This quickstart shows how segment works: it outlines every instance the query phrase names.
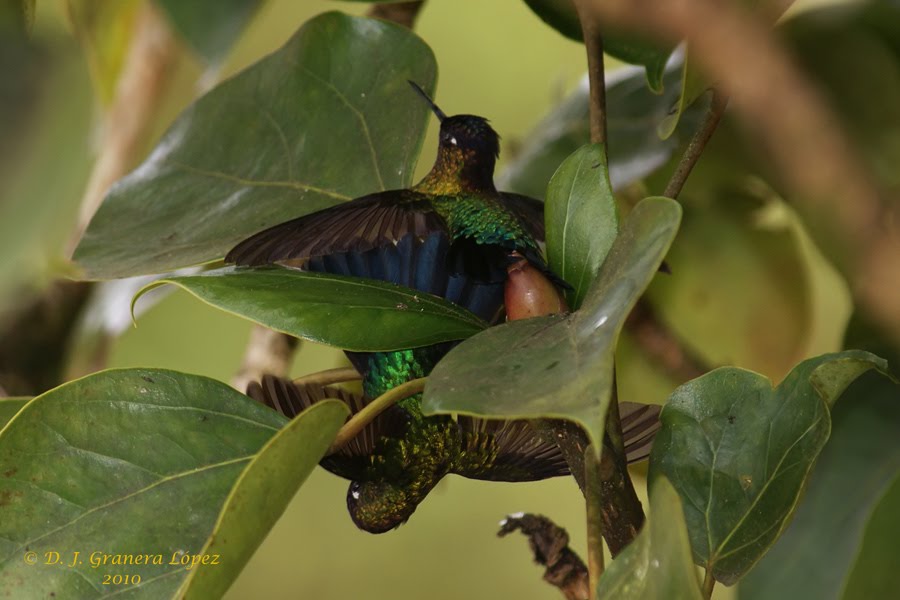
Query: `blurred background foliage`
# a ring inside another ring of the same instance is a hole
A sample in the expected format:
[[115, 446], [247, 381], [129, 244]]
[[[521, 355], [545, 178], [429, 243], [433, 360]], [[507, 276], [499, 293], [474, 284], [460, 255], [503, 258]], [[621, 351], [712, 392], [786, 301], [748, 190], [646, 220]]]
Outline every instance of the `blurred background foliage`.
[[[0, 15], [0, 237], [4, 246], [0, 259], [0, 384], [11, 394], [37, 393], [65, 377], [81, 375], [96, 367], [164, 367], [230, 381], [239, 367], [250, 330], [248, 322], [209, 308], [181, 291], [160, 295], [132, 329], [126, 308], [136, 286], [58, 283], [74, 269], [66, 259], [95, 156], [103, 141], [103, 112], [111, 103], [142, 3], [137, 0], [111, 2], [39, 1], [27, 43], [19, 23]], [[801, 359], [847, 347], [867, 348], [886, 357], [897, 371], [900, 341], [886, 338], [864, 315], [854, 315], [850, 291], [838, 269], [841, 251], [805, 227], [761, 153], [744, 135], [744, 128], [728, 120], [717, 133], [681, 196], [685, 211], [682, 229], [667, 260], [674, 275], [657, 278], [638, 310], [655, 318], [682, 347], [683, 355], [664, 354], [658, 332], [637, 326], [628, 329], [619, 349], [621, 399], [659, 403], [697, 368], [734, 365], [758, 371], [777, 382]], [[318, 468], [230, 591], [227, 598], [274, 597], [481, 597], [556, 598], [559, 592], [542, 584], [524, 542], [495, 537], [496, 523], [506, 514], [522, 510], [547, 514], [570, 531], [575, 549], [585, 549], [583, 499], [572, 479], [503, 486], [453, 477], [443, 482], [407, 525], [382, 537], [363, 533], [346, 517], [346, 482]], [[539, 197], [559, 161], [588, 139], [583, 46], [550, 29], [521, 0], [430, 0], [414, 29], [434, 50], [440, 70], [437, 101], [447, 112], [486, 115], [503, 138], [498, 178], [507, 187]], [[876, 422], [897, 424], [896, 388], [872, 375], [854, 385], [835, 413], [835, 436], [815, 475], [794, 529], [750, 577], [740, 597], [773, 598], [777, 573], [798, 588], [777, 597], [823, 597], [811, 581], [832, 545], [816, 536], [837, 505], [826, 499], [851, 486], [859, 463], [878, 464], [864, 495], [839, 525], [850, 550], [831, 553], [830, 571], [853, 592], [843, 596], [829, 587], [829, 597], [872, 597], [894, 584], [857, 567], [869, 556], [875, 563], [898, 552], [897, 543], [877, 534], [899, 515], [897, 443], [889, 428], [859, 447]], [[850, 2], [797, 1], [789, 16], [839, 3], [833, 11], [788, 22], [789, 43], [824, 89], [870, 165], [890, 191], [900, 188], [900, 34], [868, 13], [849, 26], [839, 18]], [[131, 167], [144, 157], [179, 112], [210, 86], [280, 47], [306, 19], [329, 9], [364, 15], [367, 4], [318, 0], [230, 0], [227, 9], [236, 19], [204, 29], [183, 2], [159, 2], [193, 46], [179, 40], [154, 115], [134, 150]], [[677, 68], [668, 80], [665, 100], [650, 110], [624, 101], [610, 114], [612, 174], [623, 212], [646, 193], [660, 193], [695, 122], [688, 113], [681, 131], [665, 143], [639, 133], [656, 130], [677, 94]], [[340, 351], [304, 342], [294, 360], [294, 376], [345, 364]], [[438, 125], [432, 121], [417, 172], [422, 175], [431, 166]], [[622, 148], [640, 138], [639, 150], [653, 146], [656, 156], [625, 152], [617, 164], [617, 134]], [[55, 361], [59, 368], [24, 382], [19, 374]], [[811, 544], [823, 547], [804, 564], [795, 549]], [[66, 298], [66, 306], [31, 303], [40, 296]], [[636, 486], [646, 499], [642, 468], [637, 468]], [[715, 598], [732, 597], [734, 590], [718, 586]], [[20, 1], [10, 0], [1, 9], [12, 15]]]

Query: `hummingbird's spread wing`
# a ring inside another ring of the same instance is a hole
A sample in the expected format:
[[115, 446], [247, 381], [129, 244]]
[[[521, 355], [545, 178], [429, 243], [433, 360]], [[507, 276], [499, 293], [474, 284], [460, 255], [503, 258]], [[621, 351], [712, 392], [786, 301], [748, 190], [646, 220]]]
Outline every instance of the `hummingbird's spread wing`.
[[569, 467], [556, 444], [547, 443], [528, 422], [523, 420], [507, 421], [481, 419], [460, 415], [457, 420], [463, 439], [463, 452], [453, 471], [467, 478], [497, 481], [534, 481], [570, 474]]
[[225, 262], [248, 266], [256, 266], [275, 263], [284, 263], [302, 267], [309, 258], [363, 252], [387, 245], [395, 245], [406, 236], [421, 240], [437, 232], [443, 232], [446, 238], [446, 224], [434, 210], [428, 196], [408, 190], [393, 190], [373, 194], [339, 205], [285, 222], [258, 233], [238, 244], [225, 256]]
[[[509, 421], [489, 420], [460, 415], [458, 422], [463, 438], [464, 452], [454, 472], [469, 478], [499, 481], [532, 481], [569, 474], [569, 467], [556, 444], [547, 443], [528, 421], [520, 420]], [[659, 417], [661, 406], [624, 402], [619, 404], [626, 457], [629, 464], [649, 457], [653, 440], [660, 427]]]
[[[366, 404], [364, 396], [340, 388], [315, 384], [298, 385], [288, 379], [265, 374], [260, 382], [250, 382], [246, 394], [289, 418], [293, 418], [309, 407], [327, 398], [337, 399], [346, 403], [351, 411], [351, 417], [360, 411]], [[405, 428], [405, 421], [398, 411], [388, 410], [377, 417], [355, 437], [337, 452], [322, 459], [321, 466], [341, 477], [352, 480], [359, 479], [364, 472], [368, 462], [367, 458], [373, 454], [378, 440], [385, 436], [400, 436]]]
[[545, 239], [544, 210], [544, 204], [539, 200], [526, 196], [509, 192], [500, 192], [503, 202], [520, 220], [526, 229], [536, 241], [541, 242]]

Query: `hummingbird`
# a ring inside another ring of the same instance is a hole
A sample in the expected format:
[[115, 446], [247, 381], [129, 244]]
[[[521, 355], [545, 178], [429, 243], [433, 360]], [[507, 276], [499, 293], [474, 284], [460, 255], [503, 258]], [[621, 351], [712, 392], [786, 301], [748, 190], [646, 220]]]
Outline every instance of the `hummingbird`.
[[[560, 311], [566, 308], [558, 289], [569, 286], [551, 271], [542, 255], [543, 207], [539, 201], [521, 195], [498, 192], [492, 179], [499, 152], [499, 137], [486, 118], [467, 114], [447, 116], [417, 84], [410, 83], [440, 121], [439, 149], [430, 173], [411, 188], [378, 192], [271, 227], [241, 242], [226, 255], [225, 262], [246, 266], [279, 265], [321, 272], [381, 280], [440, 296], [465, 308], [492, 324], [503, 320], [505, 305], [515, 303], [509, 289], [521, 289], [521, 276], [515, 288], [507, 286], [512, 274], [526, 269], [541, 281], [542, 294], [556, 294]], [[320, 461], [324, 468], [351, 481], [346, 500], [351, 518], [360, 529], [373, 533], [383, 533], [405, 523], [437, 483], [448, 474], [497, 481], [530, 481], [569, 474], [569, 468], [556, 444], [544, 440], [526, 420], [502, 421], [460, 416], [425, 416], [420, 409], [421, 394], [405, 399], [380, 415], [345, 447]], [[338, 388], [295, 384], [289, 380], [268, 376], [250, 386], [247, 394], [291, 418], [326, 397], [343, 399], [354, 415], [373, 399], [402, 383], [426, 376], [455, 343], [451, 342], [424, 347], [373, 353], [345, 352], [362, 377], [362, 395]], [[645, 458], [657, 426], [657, 408], [638, 405], [623, 420], [630, 459]]]

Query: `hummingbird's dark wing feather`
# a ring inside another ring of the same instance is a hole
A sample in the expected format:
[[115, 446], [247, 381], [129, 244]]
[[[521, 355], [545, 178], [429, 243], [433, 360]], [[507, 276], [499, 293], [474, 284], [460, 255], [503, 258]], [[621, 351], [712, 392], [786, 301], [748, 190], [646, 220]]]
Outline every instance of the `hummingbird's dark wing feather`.
[[394, 245], [406, 236], [421, 240], [436, 232], [446, 233], [446, 226], [425, 195], [408, 190], [393, 190], [373, 194], [339, 205], [285, 222], [260, 232], [241, 242], [226, 255], [225, 262], [248, 266], [256, 266], [275, 263], [284, 263], [302, 267], [308, 259], [336, 254], [359, 253], [387, 245]]
[[499, 481], [534, 481], [570, 474], [569, 467], [556, 444], [546, 443], [532, 426], [525, 420], [506, 421], [482, 419], [460, 415], [457, 420], [463, 440], [463, 451], [453, 472], [472, 479]]
[[648, 457], [652, 448], [653, 441], [661, 426], [659, 419], [661, 407], [657, 405], [626, 402], [620, 402], [619, 407], [626, 458], [629, 463], [637, 462]]
[[[357, 394], [344, 389], [316, 384], [297, 384], [287, 379], [265, 374], [260, 382], [251, 382], [248, 386], [247, 395], [289, 418], [293, 418], [314, 404], [328, 398], [341, 400], [347, 404], [351, 412], [351, 417], [360, 411], [368, 403], [362, 394]], [[398, 411], [388, 410], [377, 417], [340, 450], [322, 459], [320, 466], [339, 476], [348, 479], [357, 479], [363, 474], [368, 463], [367, 457], [373, 454], [378, 440], [386, 436], [401, 436], [405, 428], [405, 419]]]
[[545, 237], [544, 212], [544, 203], [536, 199], [526, 196], [509, 192], [499, 192], [503, 202], [520, 220], [535, 240], [543, 241]]

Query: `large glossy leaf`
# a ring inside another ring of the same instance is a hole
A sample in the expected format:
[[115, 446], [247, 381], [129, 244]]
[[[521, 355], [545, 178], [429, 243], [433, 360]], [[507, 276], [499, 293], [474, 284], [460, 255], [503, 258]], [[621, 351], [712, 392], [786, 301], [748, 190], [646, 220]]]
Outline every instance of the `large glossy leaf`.
[[[607, 80], [609, 174], [613, 187], [617, 189], [644, 177], [666, 163], [681, 143], [691, 135], [702, 117], [702, 108], [696, 105], [687, 109], [673, 136], [661, 141], [656, 130], [679, 98], [678, 83], [682, 69], [676, 64], [667, 69], [664, 77], [665, 91], [660, 95], [653, 94], [644, 83], [641, 70], [633, 67], [621, 68], [610, 74]], [[582, 84], [546, 116], [524, 138], [523, 146], [498, 177], [498, 187], [543, 199], [549, 179], [566, 158], [590, 141], [589, 122], [589, 93], [585, 79]]]
[[581, 304], [618, 232], [618, 218], [616, 205], [609, 179], [606, 162], [606, 155], [602, 145], [593, 144], [582, 147], [564, 162], [550, 181], [545, 202], [545, 217], [548, 261], [551, 269], [574, 288], [568, 295], [569, 306], [577, 309]]
[[426, 385], [422, 408], [429, 412], [453, 412], [496, 417], [559, 417], [577, 421], [585, 427], [599, 448], [611, 389], [616, 342], [627, 315], [656, 272], [677, 231], [681, 212], [678, 203], [666, 198], [647, 198], [639, 203], [628, 216], [581, 308], [572, 314], [515, 321], [489, 329], [454, 348], [435, 368]]
[[[658, 94], [663, 88], [662, 75], [668, 58], [672, 49], [635, 35], [618, 31], [604, 31], [603, 39], [604, 53], [631, 64], [643, 65], [646, 71], [646, 79], [649, 87]], [[578, 15], [572, 0], [525, 0], [526, 4], [543, 20], [549, 25], [565, 36], [576, 41], [582, 41], [583, 37]]]
[[218, 63], [223, 59], [264, 0], [194, 0], [187, 2], [180, 0], [155, 0], [167, 14], [174, 27], [203, 58], [211, 63]]
[[625, 548], [606, 569], [600, 579], [596, 597], [620, 600], [703, 600], [695, 568], [691, 559], [691, 548], [679, 497], [672, 485], [665, 477], [659, 477], [652, 482], [650, 492], [650, 513], [643, 528], [634, 541]]
[[[143, 585], [128, 590], [134, 597], [171, 598], [190, 572], [178, 563], [182, 554], [198, 555], [217, 526], [228, 524], [228, 512], [220, 519], [220, 511], [235, 483], [250, 465], [246, 478], [251, 477], [257, 464], [268, 462], [257, 453], [285, 422], [282, 417], [215, 380], [163, 370], [132, 369], [102, 372], [57, 388], [31, 401], [0, 434], [0, 580], [0, 593], [10, 597], [93, 598], [110, 591], [102, 583], [104, 576], [119, 574], [139, 575]], [[346, 409], [329, 404], [289, 430], [304, 429], [308, 434], [305, 446], [296, 446], [299, 466], [318, 461], [346, 416]], [[160, 555], [159, 564], [122, 564], [122, 556]], [[237, 536], [238, 543], [227, 550], [239, 557], [256, 542]], [[271, 522], [273, 513], [250, 516], [248, 528]], [[251, 497], [268, 493], [263, 487], [241, 486], [238, 493]], [[101, 559], [103, 553], [120, 556], [118, 563], [92, 564]], [[285, 494], [277, 482], [276, 498]], [[265, 510], [281, 510], [274, 503]], [[236, 568], [241, 560], [229, 557]], [[213, 547], [210, 553], [227, 554]], [[67, 567], [53, 564], [55, 557]]]
[[213, 532], [202, 549], [201, 554], [217, 553], [222, 557], [219, 565], [201, 565], [190, 573], [181, 588], [184, 597], [201, 599], [221, 597], [237, 576], [283, 512], [295, 494], [326, 452], [350, 411], [342, 402], [329, 400], [315, 404], [292, 421], [269, 441], [246, 467], [225, 502]]
[[[740, 600], [837, 600], [854, 597], [865, 598], [890, 597], [884, 594], [870, 593], [856, 596], [857, 591], [875, 578], [888, 576], [898, 583], [897, 569], [882, 563], [892, 560], [900, 550], [897, 529], [886, 529], [873, 522], [875, 513], [890, 499], [889, 491], [900, 473], [900, 445], [897, 441], [897, 433], [900, 429], [900, 386], [872, 372], [862, 377], [848, 389], [832, 411], [832, 434], [815, 465], [808, 487], [792, 523], [771, 550], [742, 580], [738, 588]], [[861, 554], [866, 541], [881, 547], [868, 556]], [[899, 513], [896, 503], [886, 509]]]
[[353, 351], [383, 351], [414, 347], [467, 338], [488, 326], [472, 313], [441, 298], [389, 283], [322, 273], [314, 273], [279, 267], [257, 268], [239, 268], [229, 267], [200, 274], [163, 278], [146, 287], [144, 291], [166, 283], [178, 285], [207, 303], [284, 333]]
[[219, 258], [237, 242], [266, 227], [370, 192], [408, 186], [424, 134], [427, 107], [410, 88], [406, 79], [416, 80], [427, 90], [433, 89], [436, 68], [432, 53], [422, 41], [406, 29], [386, 22], [328, 12], [308, 22], [283, 48], [207, 93], [179, 117], [146, 161], [112, 188], [90, 225], [74, 256], [91, 279], [155, 273]]
[[676, 389], [661, 414], [662, 425], [651, 455], [651, 477], [660, 472], [668, 477], [681, 495], [696, 562], [711, 570], [716, 580], [732, 585], [762, 557], [791, 519], [811, 467], [828, 438], [831, 420], [828, 407], [864, 369], [886, 369], [884, 361], [864, 351], [849, 351], [812, 358], [799, 364], [780, 385], [773, 389], [769, 380], [759, 374], [731, 367], [717, 369]]

